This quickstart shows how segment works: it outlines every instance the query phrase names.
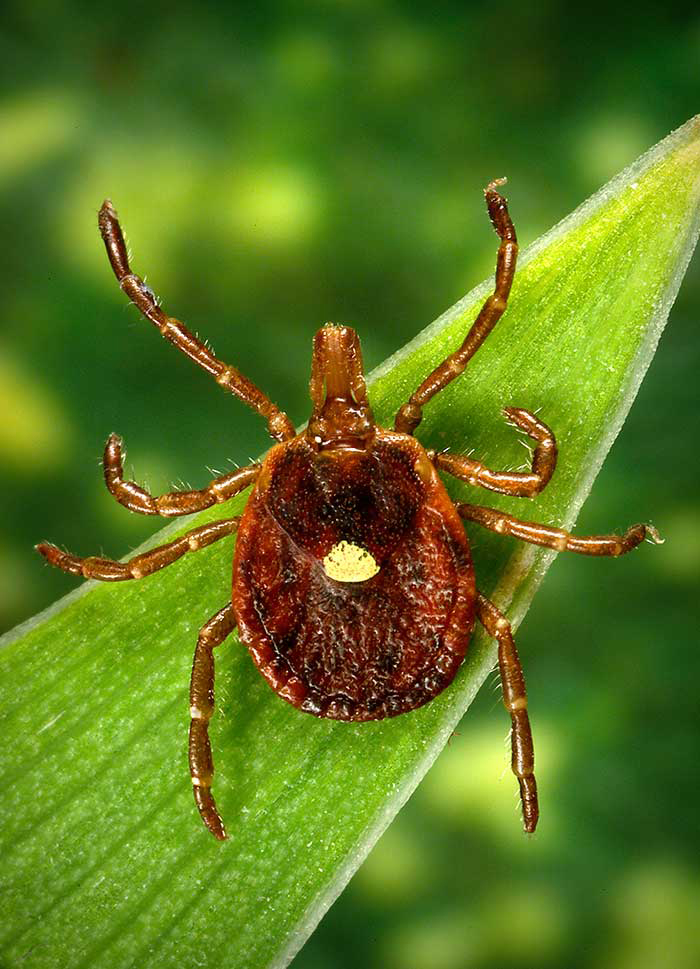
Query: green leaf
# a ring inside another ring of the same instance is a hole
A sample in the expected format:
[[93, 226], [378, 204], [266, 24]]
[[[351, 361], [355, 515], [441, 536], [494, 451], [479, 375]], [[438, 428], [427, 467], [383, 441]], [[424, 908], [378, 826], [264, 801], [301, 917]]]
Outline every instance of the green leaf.
[[[217, 713], [212, 725], [217, 799], [232, 838], [222, 846], [204, 831], [193, 806], [186, 764], [187, 686], [196, 631], [229, 597], [231, 546], [227, 540], [137, 584], [87, 585], [3, 639], [2, 763], [4, 814], [1, 846], [0, 939], [3, 966], [42, 967], [258, 967], [286, 966], [430, 766], [494, 664], [494, 645], [478, 633], [454, 685], [425, 708], [391, 721], [360, 725], [325, 722], [300, 713], [276, 697], [256, 672], [247, 653], [233, 638], [218, 652]], [[695, 118], [656, 147], [523, 254], [507, 314], [462, 376], [428, 406], [418, 436], [427, 446], [472, 451], [493, 467], [520, 465], [526, 455], [499, 412], [505, 403], [537, 410], [558, 436], [561, 454], [557, 472], [544, 494], [534, 502], [502, 498], [450, 482], [450, 491], [537, 520], [571, 525], [628, 411], [654, 350], [697, 238], [700, 190], [700, 120]], [[377, 418], [385, 424], [428, 370], [457, 344], [492, 284], [487, 280], [376, 372], [370, 388]], [[553, 554], [473, 529], [479, 584], [518, 624]], [[180, 522], [157, 535], [149, 545], [184, 529]], [[512, 185], [512, 208], [517, 226], [518, 186]], [[241, 511], [243, 497], [226, 507], [226, 516]]]

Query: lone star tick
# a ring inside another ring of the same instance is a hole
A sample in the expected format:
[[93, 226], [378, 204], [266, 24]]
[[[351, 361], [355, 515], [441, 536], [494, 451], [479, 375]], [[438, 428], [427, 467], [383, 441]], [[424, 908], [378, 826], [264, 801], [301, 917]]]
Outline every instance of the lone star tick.
[[443, 471], [471, 484], [510, 496], [533, 497], [546, 487], [556, 467], [557, 449], [553, 432], [528, 410], [506, 407], [506, 419], [536, 442], [529, 473], [494, 470], [469, 457], [425, 450], [413, 435], [427, 403], [461, 373], [505, 311], [515, 272], [518, 244], [499, 179], [486, 186], [485, 197], [490, 219], [500, 239], [494, 288], [460, 346], [429, 374], [397, 413], [392, 430], [376, 426], [368, 401], [359, 340], [352, 328], [327, 324], [314, 337], [310, 386], [313, 408], [308, 427], [298, 434], [286, 414], [234, 367], [222, 362], [178, 320], [167, 315], [148, 286], [131, 270], [121, 227], [110, 201], [103, 202], [98, 221], [111, 266], [123, 291], [162, 335], [264, 418], [276, 443], [261, 462], [215, 478], [204, 490], [174, 492], [155, 497], [135, 483], [123, 479], [120, 437], [110, 435], [104, 453], [104, 481], [115, 499], [133, 512], [168, 517], [191, 514], [224, 502], [252, 484], [254, 489], [242, 515], [194, 528], [176, 540], [123, 563], [98, 557], [79, 558], [45, 542], [36, 548], [53, 565], [73, 574], [105, 581], [141, 579], [226, 536], [237, 533], [231, 600], [201, 628], [195, 650], [190, 687], [189, 763], [196, 805], [207, 828], [219, 840], [227, 837], [211, 791], [213, 763], [207, 727], [214, 711], [214, 651], [236, 627], [256, 666], [276, 693], [303, 712], [335, 720], [368, 721], [407, 713], [430, 701], [451, 683], [463, 659], [477, 618], [497, 643], [504, 702], [512, 721], [512, 769], [519, 781], [525, 831], [534, 832], [539, 817], [533, 747], [524, 677], [508, 619], [477, 588], [463, 520], [540, 546], [598, 556], [621, 556], [648, 537], [661, 541], [652, 525], [636, 524], [620, 535], [578, 537], [558, 528], [522, 521], [491, 508], [451, 502], [437, 471]]

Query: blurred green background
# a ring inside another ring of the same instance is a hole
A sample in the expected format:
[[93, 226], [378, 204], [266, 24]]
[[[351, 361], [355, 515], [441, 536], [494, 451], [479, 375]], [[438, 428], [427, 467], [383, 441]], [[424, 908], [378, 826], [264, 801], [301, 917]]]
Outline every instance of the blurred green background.
[[[117, 205], [134, 251], [134, 264], [174, 312], [264, 388], [300, 423], [306, 416], [311, 337], [329, 319], [358, 327], [369, 370], [492, 271], [496, 244], [483, 210], [481, 188], [490, 177], [508, 174], [511, 208], [522, 244], [532, 241], [648, 147], [700, 109], [700, 15], [695, 4], [619, 6], [600, 4], [391, 3], [362, 0], [243, 4], [15, 3], [0, 14], [0, 222], [2, 229], [0, 336], [0, 625], [7, 629], [76, 586], [75, 580], [42, 566], [31, 546], [47, 538], [82, 554], [121, 556], [155, 530], [154, 522], [129, 514], [107, 496], [98, 462], [109, 431], [124, 435], [134, 475], [156, 492], [184, 482], [199, 488], [217, 471], [261, 453], [268, 444], [263, 424], [172, 349], [127, 305], [111, 276], [96, 228], [96, 211], [105, 195]], [[668, 540], [618, 563], [558, 557], [518, 636], [529, 684], [542, 787], [543, 822], [534, 840], [522, 837], [515, 801], [503, 812], [503, 785], [513, 787], [507, 767], [506, 719], [497, 694], [485, 689], [439, 761], [293, 964], [301, 969], [358, 966], [415, 969], [554, 967], [678, 969], [700, 965], [700, 834], [698, 822], [698, 594], [700, 533], [697, 388], [700, 275], [696, 256], [641, 394], [579, 520], [579, 531], [604, 531], [651, 518]]]

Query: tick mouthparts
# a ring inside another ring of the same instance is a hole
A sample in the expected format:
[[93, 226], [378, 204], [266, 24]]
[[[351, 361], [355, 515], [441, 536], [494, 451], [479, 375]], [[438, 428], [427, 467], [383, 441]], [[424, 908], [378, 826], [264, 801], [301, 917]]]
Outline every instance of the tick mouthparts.
[[351, 327], [328, 324], [317, 332], [315, 336], [310, 390], [316, 413], [319, 413], [326, 401], [335, 400], [344, 400], [362, 406], [367, 404], [367, 396], [360, 342], [356, 332]]
[[368, 400], [359, 338], [351, 327], [328, 324], [317, 332], [314, 341], [310, 387], [313, 409], [306, 436], [321, 450], [329, 448], [364, 449], [374, 430], [374, 421]]

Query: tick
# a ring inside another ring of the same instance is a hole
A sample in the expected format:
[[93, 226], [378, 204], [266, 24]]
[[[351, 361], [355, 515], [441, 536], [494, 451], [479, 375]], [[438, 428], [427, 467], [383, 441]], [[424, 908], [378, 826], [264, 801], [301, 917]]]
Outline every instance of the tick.
[[514, 276], [518, 246], [500, 179], [486, 186], [485, 199], [492, 225], [500, 238], [494, 288], [460, 346], [426, 377], [395, 416], [394, 429], [379, 427], [374, 421], [367, 395], [359, 339], [351, 327], [327, 324], [314, 337], [310, 386], [313, 409], [307, 428], [297, 434], [288, 416], [236, 368], [221, 361], [178, 320], [166, 314], [151, 289], [132, 270], [117, 215], [109, 200], [102, 204], [98, 221], [111, 266], [123, 291], [163, 336], [265, 419], [275, 444], [262, 461], [216, 478], [204, 489], [155, 496], [123, 477], [121, 439], [111, 434], [104, 451], [104, 478], [115, 499], [134, 513], [170, 517], [192, 514], [227, 501], [250, 485], [254, 486], [243, 514], [194, 528], [176, 540], [123, 563], [99, 557], [79, 558], [45, 542], [36, 547], [48, 562], [69, 573], [104, 581], [142, 579], [183, 557], [236, 532], [231, 600], [202, 626], [196, 643], [190, 685], [189, 763], [195, 802], [205, 825], [218, 840], [227, 836], [212, 793], [213, 762], [207, 727], [214, 711], [214, 652], [235, 628], [261, 674], [280, 697], [307, 714], [344, 721], [378, 720], [415, 710], [449, 687], [462, 662], [477, 619], [496, 640], [504, 703], [511, 717], [512, 769], [519, 782], [525, 831], [534, 832], [539, 814], [533, 748], [524, 676], [508, 619], [478, 590], [463, 521], [540, 546], [597, 556], [620, 556], [645, 540], [661, 541], [654, 527], [638, 523], [621, 535], [577, 537], [561, 529], [524, 521], [485, 506], [451, 502], [438, 471], [504, 495], [532, 498], [543, 490], [556, 468], [557, 448], [553, 432], [532, 413], [517, 407], [504, 408], [506, 419], [535, 442], [530, 472], [495, 471], [469, 456], [425, 450], [413, 435], [430, 400], [460, 375], [505, 311]]

